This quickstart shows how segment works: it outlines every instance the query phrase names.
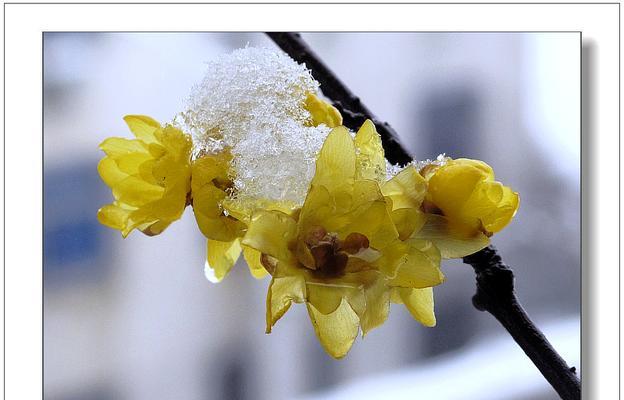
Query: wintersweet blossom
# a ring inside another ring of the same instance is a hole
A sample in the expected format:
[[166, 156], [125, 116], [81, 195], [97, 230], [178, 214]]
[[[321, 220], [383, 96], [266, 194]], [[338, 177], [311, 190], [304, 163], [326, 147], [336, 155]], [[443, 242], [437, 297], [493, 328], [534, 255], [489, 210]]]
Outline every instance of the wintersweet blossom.
[[[445, 279], [439, 268], [439, 251], [429, 242], [417, 239], [400, 240], [377, 181], [365, 178], [374, 175], [375, 170], [369, 162], [374, 153], [366, 150], [371, 134], [377, 135], [371, 122], [367, 122], [353, 139], [345, 127], [334, 128], [325, 141], [317, 159], [316, 171], [303, 206], [299, 212], [291, 215], [276, 211], [261, 211], [254, 213], [242, 243], [261, 252], [263, 266], [273, 275], [267, 298], [267, 333], [284, 314], [293, 302], [306, 304], [310, 318], [321, 344], [330, 355], [336, 358], [345, 356], [361, 329], [364, 335], [387, 319], [391, 297], [405, 298], [407, 303], [418, 302], [416, 298], [412, 299], [412, 288], [428, 288], [441, 283]], [[418, 318], [430, 325], [432, 321], [433, 303], [428, 296], [418, 309]], [[355, 149], [358, 143], [364, 144], [362, 148]]]
[[228, 197], [233, 185], [229, 173], [231, 154], [225, 148], [222, 152], [201, 155], [192, 162], [192, 179], [191, 183], [192, 195], [191, 200], [196, 220], [200, 230], [207, 239], [207, 259], [205, 271], [207, 277], [216, 282], [222, 280], [229, 272], [243, 252], [251, 273], [255, 277], [260, 278], [267, 274], [259, 263], [259, 255], [251, 249], [241, 247], [240, 240], [246, 229], [246, 224], [238, 219], [227, 214], [222, 205], [223, 201]]
[[487, 246], [492, 235], [502, 230], [514, 218], [519, 206], [519, 195], [510, 188], [495, 180], [495, 176], [491, 167], [482, 161], [469, 159], [446, 159], [441, 163], [430, 163], [421, 168], [420, 172], [427, 181], [428, 185], [427, 194], [423, 206], [428, 212], [426, 223], [416, 236], [432, 240], [445, 258], [458, 258], [471, 254]]
[[190, 137], [178, 129], [169, 125], [163, 126], [150, 117], [138, 115], [129, 115], [123, 118], [137, 139], [113, 137], [107, 139], [99, 145], [106, 155], [98, 164], [98, 171], [102, 179], [111, 189], [115, 199], [113, 203], [102, 207], [97, 211], [98, 219], [102, 224], [121, 231], [124, 238], [135, 228], [148, 235], [158, 235], [174, 221], [180, 218], [186, 206], [191, 184], [190, 179], [191, 174], [190, 157], [192, 144]]

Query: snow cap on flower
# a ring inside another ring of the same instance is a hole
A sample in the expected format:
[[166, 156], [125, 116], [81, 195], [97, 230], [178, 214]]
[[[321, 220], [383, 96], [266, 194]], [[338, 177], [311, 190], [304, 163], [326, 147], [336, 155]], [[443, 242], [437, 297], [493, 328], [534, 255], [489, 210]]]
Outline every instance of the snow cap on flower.
[[335, 109], [317, 97], [319, 86], [305, 66], [297, 63], [284, 53], [276, 49], [246, 47], [233, 52], [208, 63], [206, 75], [201, 83], [194, 87], [188, 101], [188, 109], [180, 115], [183, 121], [193, 134], [197, 146], [204, 152], [213, 152], [229, 146], [232, 156], [231, 170], [234, 196], [239, 199], [264, 199], [290, 202], [301, 206], [314, 172], [316, 156], [330, 129], [342, 122], [340, 115]]

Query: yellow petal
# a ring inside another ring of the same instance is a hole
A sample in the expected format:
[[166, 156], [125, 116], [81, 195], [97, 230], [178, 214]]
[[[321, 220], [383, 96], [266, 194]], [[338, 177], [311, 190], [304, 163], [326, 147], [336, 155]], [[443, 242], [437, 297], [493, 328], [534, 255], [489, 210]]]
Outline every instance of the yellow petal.
[[312, 120], [311, 122], [312, 126], [317, 126], [321, 124], [324, 124], [331, 128], [333, 128], [342, 125], [342, 117], [338, 110], [330, 104], [324, 101], [312, 93], [308, 93], [304, 105], [306, 109], [310, 112]]
[[384, 201], [384, 198], [380, 188], [378, 182], [371, 180], [356, 180], [354, 183], [352, 192], [351, 197], [351, 208], [355, 208], [359, 207], [363, 205], [367, 205], [372, 202], [377, 201]]
[[197, 223], [203, 235], [210, 239], [222, 241], [230, 241], [242, 236], [246, 227], [245, 224], [232, 217], [224, 215], [220, 205], [221, 201], [226, 197], [226, 193], [222, 190], [212, 185], [205, 185], [200, 187], [196, 186], [193, 192], [193, 209]]
[[205, 185], [214, 185], [213, 180], [222, 180], [224, 181], [228, 179], [229, 162], [231, 161], [231, 157], [230, 153], [225, 151], [221, 153], [202, 157], [195, 160], [192, 164], [192, 174], [193, 178], [192, 183], [194, 192]]
[[161, 129], [161, 125], [155, 120], [150, 117], [142, 115], [128, 115], [124, 117], [124, 120], [130, 129], [133, 134], [139, 139], [149, 144], [158, 141], [154, 135], [157, 130]]
[[193, 200], [193, 207], [196, 213], [200, 213], [207, 217], [214, 218], [224, 215], [220, 205], [227, 195], [224, 191], [212, 185], [206, 185], [198, 188], [196, 185], [192, 190]]
[[382, 249], [398, 238], [398, 233], [393, 222], [387, 211], [386, 204], [382, 201], [375, 201], [350, 213], [349, 216], [350, 223], [338, 231], [345, 237], [349, 234], [355, 232], [365, 235], [369, 239], [371, 247], [378, 249]]
[[302, 240], [297, 240], [296, 246], [294, 250], [297, 261], [304, 266], [311, 269], [316, 269], [317, 267], [315, 258], [307, 244]]
[[427, 327], [434, 327], [436, 324], [436, 320], [434, 312], [434, 307], [433, 288], [429, 287], [427, 288], [418, 289], [406, 288], [395, 288], [399, 296], [401, 301], [406, 307], [413, 317]]
[[494, 180], [495, 176], [492, 168], [486, 163], [482, 161], [473, 159], [461, 158], [453, 160], [446, 164], [456, 165], [460, 165], [465, 167], [469, 166], [469, 167], [477, 169], [483, 175], [485, 180]]
[[[137, 173], [137, 176], [148, 183], [158, 185], [158, 182], [153, 173], [154, 166], [157, 161], [153, 159], [149, 159], [151, 160], [146, 161], [139, 165]], [[190, 190], [190, 178], [189, 180], [189, 192]]]
[[386, 178], [386, 163], [380, 135], [378, 134], [374, 125], [371, 120], [366, 120], [357, 133], [354, 140], [357, 151], [357, 162], [356, 179], [368, 179], [380, 182], [384, 182]]
[[311, 282], [307, 281], [307, 301], [314, 306], [316, 310], [323, 314], [329, 314], [335, 311], [339, 307], [342, 300], [353, 292], [354, 288], [346, 286], [342, 287], [337, 284], [332, 285], [316, 282]]
[[112, 188], [113, 187], [123, 180], [128, 177], [128, 174], [120, 170], [117, 164], [113, 159], [109, 157], [104, 157], [98, 164], [98, 172], [101, 178], [105, 183], [108, 186]]
[[384, 279], [380, 278], [373, 281], [373, 283], [364, 290], [366, 301], [366, 305], [365, 312], [360, 316], [362, 332], [363, 337], [373, 329], [383, 324], [387, 319], [389, 312], [390, 290]]
[[[237, 198], [225, 197], [221, 202], [221, 207], [232, 217], [247, 224], [250, 222], [253, 212], [256, 208], [251, 203]], [[266, 208], [258, 207], [258, 209], [264, 209]]]
[[344, 188], [336, 188], [331, 194], [325, 186], [311, 186], [299, 215], [298, 222], [298, 236], [305, 235], [310, 228], [321, 226], [329, 232], [341, 232], [345, 226], [353, 220], [352, 213], [352, 208], [353, 202], [352, 191]]
[[421, 212], [419, 209], [409, 208], [403, 208], [392, 211], [391, 217], [401, 240], [405, 240], [421, 229], [425, 223], [427, 218], [425, 213]]
[[191, 184], [191, 169], [188, 164], [177, 161], [171, 156], [164, 156], [154, 161], [152, 165], [152, 174], [157, 184], [167, 189], [181, 182], [188, 186], [188, 190], [190, 190]]
[[117, 183], [113, 189], [113, 196], [119, 201], [130, 205], [138, 207], [158, 199], [163, 195], [164, 191], [162, 187], [148, 183], [139, 178], [133, 176], [129, 176]]
[[226, 197], [221, 204], [222, 208], [227, 211], [229, 215], [239, 220], [248, 224], [254, 211], [260, 210], [273, 211], [279, 211], [291, 216], [301, 207], [290, 200], [277, 201], [266, 199], [243, 199]]
[[201, 213], [196, 211], [195, 214], [196, 221], [200, 230], [205, 237], [213, 240], [224, 241], [230, 241], [240, 237], [244, 234], [245, 225], [238, 220], [228, 217], [223, 216], [213, 217], [209, 217]]
[[254, 249], [247, 246], [242, 246], [243, 254], [244, 258], [248, 265], [251, 274], [254, 278], [259, 279], [265, 277], [268, 273], [262, 264], [260, 259], [261, 253]]
[[503, 229], [513, 218], [519, 207], [519, 195], [511, 190], [509, 187], [504, 186], [499, 182], [490, 182], [488, 181], [479, 183], [464, 206], [464, 213], [469, 217], [476, 218], [480, 220], [486, 232], [495, 233]]
[[[132, 211], [131, 210], [127, 210], [112, 204], [109, 204], [102, 207], [98, 210], [97, 217], [99, 222], [104, 225], [117, 230], [123, 231], [126, 227], [129, 216]], [[126, 234], [124, 237], [128, 236]]]
[[109, 156], [113, 156], [113, 157], [131, 153], [142, 153], [147, 154], [147, 150], [144, 144], [139, 140], [132, 140], [123, 138], [115, 137], [109, 137], [100, 144], [99, 147], [102, 150]]
[[324, 314], [319, 311], [311, 304], [307, 303], [308, 312], [317, 336], [321, 344], [328, 354], [337, 359], [344, 357], [350, 349], [357, 336], [359, 328], [359, 318], [347, 301], [343, 299], [338, 308], [333, 312], [329, 314]]
[[192, 142], [189, 135], [184, 134], [181, 130], [170, 125], [166, 125], [163, 129], [155, 131], [154, 135], [160, 143], [160, 144], [164, 146], [175, 159], [177, 162], [182, 158], [186, 158], [192, 147]]
[[453, 218], [461, 218], [461, 213], [465, 203], [472, 193], [478, 182], [486, 179], [487, 175], [482, 169], [471, 164], [463, 164], [453, 163], [449, 163], [439, 168], [429, 181], [428, 193], [433, 203], [444, 212], [444, 215]]
[[229, 242], [223, 242], [212, 240], [207, 240], [207, 258], [208, 266], [213, 269], [216, 280], [220, 281], [228, 274], [232, 267], [236, 262], [241, 252], [240, 239], [236, 239]]
[[153, 236], [157, 235], [161, 233], [170, 225], [172, 221], [166, 220], [159, 220], [144, 228], [140, 228], [141, 231], [148, 236]]
[[261, 210], [253, 215], [246, 234], [243, 239], [242, 244], [287, 263], [294, 263], [294, 257], [289, 247], [293, 244], [296, 238], [296, 230], [297, 228], [295, 220], [286, 214], [276, 211], [265, 211]]
[[316, 170], [315, 175], [312, 181], [312, 185], [324, 186], [331, 192], [342, 189], [352, 184], [355, 174], [356, 159], [354, 142], [348, 131], [345, 127], [340, 126], [335, 128], [330, 132], [321, 149], [316, 162]]
[[407, 287], [412, 288], [423, 288], [438, 285], [444, 281], [444, 276], [439, 268], [440, 264], [440, 257], [438, 249], [429, 242], [424, 240], [410, 239], [406, 241], [396, 241], [384, 250], [380, 259], [375, 262], [379, 269], [388, 279], [391, 286]]
[[[161, 198], [155, 201], [145, 204], [132, 213], [132, 218], [138, 221], [144, 221], [161, 220], [164, 222], [170, 223], [180, 218], [185, 208], [184, 206], [186, 195], [183, 191], [172, 191]], [[156, 226], [149, 230], [152, 233], [156, 232], [158, 226]]]
[[[348, 220], [344, 219], [341, 220], [334, 217], [338, 214], [343, 214], [346, 210], [342, 207], [337, 210], [334, 198], [324, 186], [319, 186], [313, 185], [309, 190], [299, 216], [299, 228], [305, 230], [312, 226], [322, 226], [331, 231], [335, 231], [339, 226], [343, 226]], [[300, 235], [306, 232], [299, 232]], [[327, 222], [328, 226], [324, 226]]]
[[306, 295], [305, 282], [302, 276], [291, 276], [289, 277], [283, 277], [273, 278], [269, 286], [267, 298], [266, 333], [270, 333], [272, 328], [275, 324], [286, 312], [290, 307], [292, 302], [301, 303], [305, 301]]
[[420, 240], [411, 239], [405, 242], [410, 246], [403, 263], [400, 264], [397, 270], [396, 276], [390, 280], [390, 284], [394, 286], [417, 288], [422, 288], [434, 286], [442, 283], [446, 279], [440, 269], [440, 255], [439, 251], [431, 242]]
[[[379, 275], [378, 271], [348, 272], [340, 277], [333, 278], [329, 280], [315, 277], [310, 271], [304, 270], [304, 274], [300, 273], [303, 269], [299, 268], [298, 272], [305, 277], [307, 288], [307, 302], [313, 305], [317, 311], [323, 314], [329, 314], [335, 311], [340, 305], [344, 298], [359, 316], [365, 312], [366, 306], [366, 300], [363, 289], [370, 286]], [[285, 272], [281, 270], [277, 272]]]
[[153, 142], [155, 143], [148, 143], [147, 146], [149, 154], [154, 158], [157, 159], [166, 155], [167, 151], [167, 149], [159, 143], [157, 142]]
[[474, 253], [489, 245], [489, 238], [479, 231], [464, 227], [460, 225], [451, 223], [448, 218], [439, 215], [427, 214], [425, 224], [412, 237], [416, 239], [422, 239], [430, 241], [439, 249], [442, 258], [446, 259], [455, 258], [460, 258]]
[[393, 210], [407, 208], [419, 209], [426, 194], [427, 190], [427, 184], [424, 179], [413, 166], [408, 166], [383, 185], [381, 189], [384, 195], [392, 199]]
[[117, 165], [121, 171], [127, 174], [134, 175], [139, 174], [139, 169], [142, 164], [153, 159], [149, 154], [145, 153], [136, 152], [122, 155], [115, 157], [115, 161]]

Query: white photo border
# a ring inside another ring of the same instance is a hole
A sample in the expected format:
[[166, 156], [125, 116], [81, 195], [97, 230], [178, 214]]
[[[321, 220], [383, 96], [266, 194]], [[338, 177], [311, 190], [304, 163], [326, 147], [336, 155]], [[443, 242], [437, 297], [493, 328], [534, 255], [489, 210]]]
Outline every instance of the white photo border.
[[591, 47], [591, 60], [583, 60], [582, 77], [592, 84], [582, 85], [582, 188], [583, 306], [582, 353], [584, 398], [608, 399], [620, 395], [620, 233], [619, 229], [620, 203], [620, 5], [616, 3], [353, 3], [215, 3], [211, 4], [127, 3], [5, 3], [3, 10], [4, 93], [3, 102], [4, 131], [3, 152], [3, 245], [5, 268], [2, 278], [4, 291], [3, 370], [5, 398], [33, 399], [43, 397], [42, 376], [42, 170], [42, 33], [48, 31], [393, 31], [582, 31], [583, 48]]

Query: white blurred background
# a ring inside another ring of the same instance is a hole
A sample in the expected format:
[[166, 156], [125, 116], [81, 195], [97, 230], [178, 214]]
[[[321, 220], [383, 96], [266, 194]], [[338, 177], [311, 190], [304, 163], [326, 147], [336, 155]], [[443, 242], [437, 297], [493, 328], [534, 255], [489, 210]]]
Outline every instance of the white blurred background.
[[[448, 281], [435, 290], [438, 327], [422, 328], [402, 307], [394, 306], [388, 322], [354, 345], [347, 358], [337, 362], [322, 352], [303, 306], [294, 306], [268, 336], [264, 334], [265, 294], [268, 280], [256, 282], [241, 263], [225, 281], [215, 286], [204, 279], [205, 242], [190, 210], [160, 236], [148, 237], [136, 232], [123, 241], [119, 233], [98, 224], [95, 211], [112, 198], [109, 190], [99, 178], [95, 167], [102, 154], [96, 146], [107, 136], [131, 137], [121, 117], [127, 114], [146, 114], [164, 122], [180, 111], [192, 85], [202, 79], [206, 61], [245, 45], [273, 46], [261, 33], [45, 33], [44, 38], [44, 393], [49, 400], [280, 399], [551, 399], [558, 398], [533, 365], [491, 315], [477, 311], [470, 302], [475, 289], [473, 269], [455, 260], [442, 264]], [[311, 33], [303, 35], [313, 48], [378, 117], [391, 123], [417, 159], [433, 158], [444, 151], [448, 156], [479, 158], [493, 166], [498, 178], [521, 194], [521, 207], [512, 225], [492, 239], [506, 262], [514, 268], [518, 295], [530, 315], [569, 364], [580, 367], [580, 34], [567, 33]]]

